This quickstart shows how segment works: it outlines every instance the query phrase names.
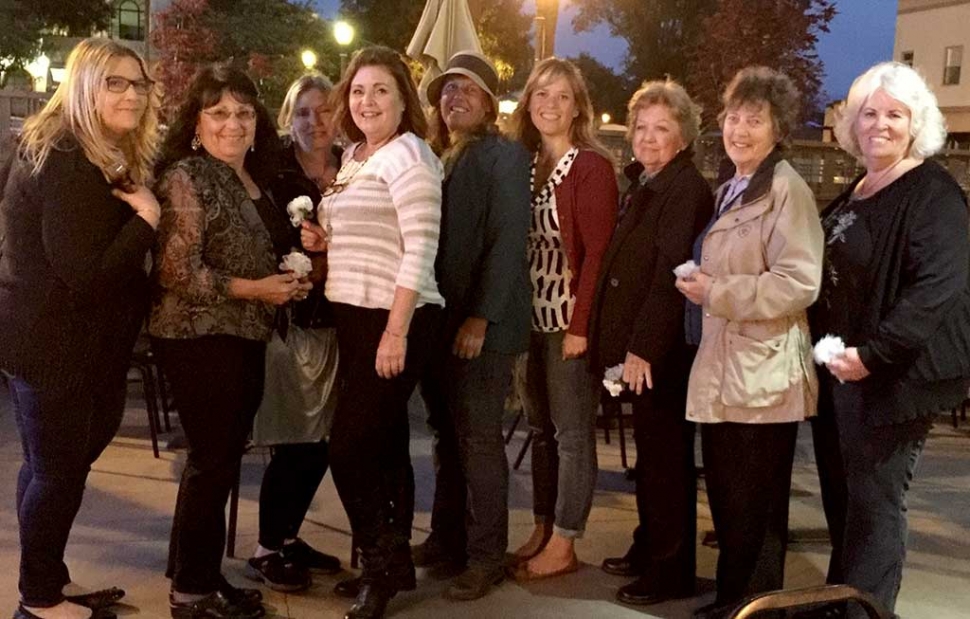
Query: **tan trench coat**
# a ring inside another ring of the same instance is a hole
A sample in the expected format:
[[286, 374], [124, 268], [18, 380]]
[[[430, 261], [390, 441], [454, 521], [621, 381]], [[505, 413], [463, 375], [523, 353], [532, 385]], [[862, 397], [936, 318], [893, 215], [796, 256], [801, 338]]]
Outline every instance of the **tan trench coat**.
[[687, 420], [704, 423], [730, 422], [749, 423], [796, 422], [815, 415], [818, 387], [813, 361], [806, 309], [816, 300], [821, 280], [824, 238], [813, 194], [804, 181], [784, 159], [776, 163], [769, 183], [757, 183], [757, 173], [742, 202], [720, 218], [709, 230], [702, 245], [701, 270], [714, 278], [704, 303], [702, 340], [690, 374], [687, 413]]

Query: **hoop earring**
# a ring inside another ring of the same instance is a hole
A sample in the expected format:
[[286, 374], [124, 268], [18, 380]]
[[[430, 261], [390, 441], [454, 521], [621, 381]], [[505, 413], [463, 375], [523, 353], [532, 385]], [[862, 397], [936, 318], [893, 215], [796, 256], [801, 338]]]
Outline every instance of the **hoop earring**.
[[193, 151], [197, 151], [201, 146], [201, 140], [197, 132], [191, 140], [190, 146]]

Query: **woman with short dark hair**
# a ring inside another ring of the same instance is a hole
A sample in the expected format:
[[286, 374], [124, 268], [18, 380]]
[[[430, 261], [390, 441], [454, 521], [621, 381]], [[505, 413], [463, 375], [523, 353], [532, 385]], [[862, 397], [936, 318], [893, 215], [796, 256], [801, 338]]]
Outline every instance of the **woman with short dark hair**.
[[791, 133], [798, 111], [798, 92], [786, 75], [765, 67], [748, 67], [738, 72], [726, 88], [720, 118], [725, 150], [733, 165], [716, 193], [716, 214], [694, 243], [693, 259], [698, 267], [692, 274], [677, 278], [677, 286], [688, 300], [686, 323], [688, 341], [700, 345], [689, 378], [686, 418], [700, 424], [708, 498], [718, 542], [717, 595], [714, 604], [698, 611], [698, 617], [725, 617], [744, 597], [783, 587], [792, 465], [799, 422], [815, 415], [817, 389], [806, 310], [817, 296], [821, 277], [822, 233], [812, 191], [784, 158], [781, 146]]

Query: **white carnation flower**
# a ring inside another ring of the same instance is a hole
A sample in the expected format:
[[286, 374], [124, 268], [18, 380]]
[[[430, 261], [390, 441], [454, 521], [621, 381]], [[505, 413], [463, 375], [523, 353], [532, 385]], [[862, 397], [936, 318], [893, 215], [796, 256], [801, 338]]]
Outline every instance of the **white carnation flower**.
[[286, 209], [292, 225], [296, 227], [300, 226], [303, 221], [308, 220], [313, 211], [313, 202], [308, 196], [304, 195], [293, 199], [287, 205]]
[[308, 275], [312, 270], [312, 262], [308, 256], [298, 251], [292, 251], [283, 257], [283, 261], [279, 266], [280, 270], [291, 272], [298, 278], [302, 279]]
[[813, 351], [814, 358], [817, 364], [827, 364], [845, 353], [846, 347], [841, 337], [832, 335], [826, 335], [817, 342]]
[[622, 393], [626, 386], [622, 380], [624, 365], [623, 363], [607, 368], [604, 373], [603, 385], [612, 397], [617, 397]]
[[688, 260], [688, 261], [676, 267], [673, 272], [678, 279], [689, 279], [699, 268], [697, 264], [692, 260]]

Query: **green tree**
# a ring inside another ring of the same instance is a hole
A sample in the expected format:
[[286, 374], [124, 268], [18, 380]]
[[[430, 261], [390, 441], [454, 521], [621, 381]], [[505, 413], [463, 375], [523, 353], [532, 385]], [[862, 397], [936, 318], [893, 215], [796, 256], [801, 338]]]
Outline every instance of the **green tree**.
[[103, 0], [73, 0], [69, 2], [62, 0], [0, 0], [0, 58], [7, 67], [21, 67], [35, 57], [41, 51], [41, 42], [46, 31], [57, 30], [75, 36], [89, 36], [93, 31], [105, 29], [109, 22], [112, 7]]
[[341, 14], [352, 21], [357, 31], [357, 38], [370, 44], [380, 44], [402, 52], [406, 48], [420, 20], [424, 6], [424, 1], [412, 0], [341, 0]]
[[612, 118], [611, 122], [622, 124], [626, 122], [626, 107], [634, 88], [634, 83], [622, 75], [618, 75], [610, 68], [598, 61], [587, 53], [583, 52], [578, 56], [570, 59], [581, 71], [587, 84], [596, 114], [609, 113]]
[[485, 55], [492, 59], [500, 75], [502, 92], [496, 94], [501, 95], [524, 86], [533, 62], [534, 54], [530, 39], [532, 15], [523, 12], [523, 0], [493, 0], [483, 7], [476, 19], [480, 41]]
[[683, 81], [687, 71], [687, 56], [702, 34], [702, 22], [716, 7], [718, 0], [575, 0], [578, 11], [573, 21], [574, 31], [587, 31], [600, 24], [605, 24], [613, 36], [623, 38], [628, 45], [624, 68], [625, 74], [637, 80], [656, 79], [668, 76]]
[[246, 72], [258, 83], [265, 103], [271, 109], [280, 106], [288, 85], [305, 70], [299, 57], [302, 50], [311, 48], [318, 56], [317, 70], [336, 79], [339, 68], [339, 58], [327, 23], [317, 17], [308, 2], [289, 2], [285, 0], [175, 0], [169, 8], [156, 14], [156, 27], [152, 41], [159, 58], [159, 73], [166, 88], [166, 111], [170, 113], [180, 98], [191, 77], [200, 66], [213, 61], [228, 61]]
[[720, 107], [720, 97], [728, 82], [739, 69], [752, 65], [768, 66], [788, 75], [802, 94], [802, 119], [813, 117], [819, 108], [821, 83], [825, 68], [816, 53], [818, 34], [829, 31], [828, 25], [837, 13], [834, 0], [719, 0], [719, 10], [704, 21], [704, 35], [690, 54], [686, 85], [693, 98], [705, 109], [705, 123], [711, 125]]

